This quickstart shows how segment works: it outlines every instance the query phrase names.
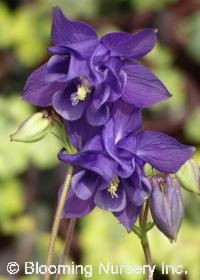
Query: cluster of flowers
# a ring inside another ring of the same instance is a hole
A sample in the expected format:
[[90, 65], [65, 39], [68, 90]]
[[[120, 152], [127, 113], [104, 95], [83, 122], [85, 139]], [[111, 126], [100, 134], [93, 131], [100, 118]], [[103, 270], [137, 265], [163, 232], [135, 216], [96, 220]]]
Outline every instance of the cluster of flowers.
[[[141, 111], [171, 96], [167, 89], [157, 77], [137, 61], [151, 51], [156, 41], [156, 31], [152, 29], [145, 29], [134, 34], [122, 32], [109, 33], [100, 39], [92, 28], [84, 23], [66, 18], [60, 9], [56, 7], [53, 11], [52, 38], [54, 46], [49, 48], [50, 57], [49, 61], [33, 72], [27, 80], [24, 91], [23, 99], [35, 105], [42, 107], [52, 106], [55, 111], [62, 119], [70, 141], [78, 153], [71, 153], [63, 148], [58, 155], [60, 160], [75, 167], [74, 173], [64, 210], [64, 218], [81, 217], [91, 212], [96, 206], [109, 211], [130, 231], [134, 224], [146, 199], [152, 196], [151, 203], [152, 215], [158, 223], [158, 227], [166, 234], [174, 239], [173, 228], [165, 229], [175, 222], [177, 229], [180, 225], [182, 208], [179, 186], [176, 179], [168, 175], [178, 171], [182, 164], [192, 156], [193, 148], [183, 145], [171, 137], [159, 132], [145, 130], [141, 131], [142, 121]], [[166, 221], [170, 213], [166, 213], [161, 196], [161, 187], [171, 186], [164, 193], [171, 208], [173, 222]], [[163, 177], [154, 177], [151, 181], [145, 176], [144, 167], [146, 163], [162, 173]]]

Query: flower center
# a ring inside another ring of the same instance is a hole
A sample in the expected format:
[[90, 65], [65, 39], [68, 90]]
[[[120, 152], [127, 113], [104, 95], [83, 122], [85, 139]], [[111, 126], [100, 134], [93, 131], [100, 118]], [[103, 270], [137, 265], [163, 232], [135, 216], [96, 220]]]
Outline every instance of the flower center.
[[112, 181], [110, 185], [107, 190], [111, 193], [111, 197], [113, 198], [118, 197], [117, 193], [116, 193], [118, 189], [119, 185], [119, 181], [120, 182], [118, 177], [116, 176], [115, 176]]
[[74, 95], [72, 99], [72, 103], [73, 105], [77, 105], [79, 101], [84, 101], [86, 98], [89, 92], [90, 94], [91, 90], [90, 88], [87, 80], [83, 78], [81, 78], [82, 82], [80, 85], [78, 85], [76, 94]]

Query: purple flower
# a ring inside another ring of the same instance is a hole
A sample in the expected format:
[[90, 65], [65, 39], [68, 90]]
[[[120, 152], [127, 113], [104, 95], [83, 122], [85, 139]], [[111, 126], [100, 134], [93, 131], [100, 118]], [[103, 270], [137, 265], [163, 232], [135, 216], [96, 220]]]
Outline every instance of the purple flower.
[[[145, 199], [149, 197], [151, 193], [151, 186], [148, 180], [145, 178], [143, 168], [145, 163], [148, 162], [155, 168], [163, 172], [176, 172], [181, 165], [191, 156], [193, 149], [179, 143], [174, 139], [164, 134], [150, 131], [138, 132], [138, 130], [141, 126], [141, 114], [140, 110], [122, 102], [117, 101], [111, 111], [112, 116], [101, 131], [96, 131], [97, 128], [85, 127], [79, 123], [79, 127], [75, 125], [79, 122], [69, 122], [67, 127], [69, 135], [74, 145], [79, 148], [79, 152], [74, 155], [66, 154], [63, 149], [59, 154], [59, 159], [64, 162], [74, 165], [77, 169], [72, 181], [70, 194], [71, 200], [68, 199], [65, 208], [65, 217], [77, 216], [79, 217], [84, 215], [93, 209], [95, 205], [101, 208], [112, 212], [125, 227], [130, 230], [134, 223], [143, 204]], [[88, 141], [87, 136], [92, 138]], [[80, 203], [81, 199], [85, 203]], [[83, 139], [82, 144], [80, 139]]]
[[134, 60], [142, 57], [148, 53], [153, 48], [156, 38], [156, 32], [152, 29], [145, 29], [132, 35], [124, 32], [117, 32], [108, 34], [98, 39], [96, 31], [86, 24], [66, 18], [59, 8], [53, 8], [52, 40], [55, 46], [49, 48], [49, 51], [52, 56], [49, 61], [34, 71], [27, 80], [24, 90], [23, 98], [31, 103], [42, 107], [51, 106], [65, 119], [71, 121], [77, 120], [85, 114], [87, 120], [91, 125], [98, 126], [102, 125], [108, 120], [110, 113], [110, 107], [112, 103], [119, 99], [140, 108], [146, 108], [162, 100], [167, 99], [170, 95], [165, 87], [158, 78], [143, 66]]
[[162, 232], [172, 241], [177, 239], [177, 235], [180, 229], [183, 219], [184, 210], [183, 201], [181, 193], [180, 186], [178, 180], [174, 177], [169, 175], [164, 178], [156, 176], [152, 178], [151, 183], [152, 181], [152, 194], [150, 200], [150, 204], [152, 217], [156, 225], [160, 230]]

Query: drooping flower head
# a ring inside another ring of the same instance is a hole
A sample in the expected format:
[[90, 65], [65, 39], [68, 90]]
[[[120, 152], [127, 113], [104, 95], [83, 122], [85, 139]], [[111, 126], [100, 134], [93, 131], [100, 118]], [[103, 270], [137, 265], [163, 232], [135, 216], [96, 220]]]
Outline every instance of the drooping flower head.
[[68, 19], [57, 6], [53, 11], [52, 38], [54, 46], [49, 48], [50, 55], [52, 55], [48, 62], [43, 65], [33, 72], [28, 79], [25, 86], [23, 98], [27, 101], [31, 103], [42, 107], [51, 106], [66, 120], [73, 121], [78, 119], [85, 115], [88, 122], [92, 125], [96, 126], [103, 125], [108, 119], [110, 115], [110, 107], [113, 102], [120, 99], [139, 108], [146, 108], [162, 100], [167, 99], [170, 95], [165, 87], [157, 77], [142, 65], [135, 61], [145, 55], [153, 48], [156, 38], [156, 31], [153, 29], [145, 29], [134, 34], [130, 34], [125, 32], [117, 32], [111, 33], [99, 38], [93, 28], [86, 24], [81, 22]]
[[95, 206], [112, 212], [127, 229], [131, 230], [146, 199], [151, 195], [152, 187], [144, 172], [144, 166], [147, 162], [154, 168], [164, 173], [172, 173], [177, 172], [181, 165], [192, 156], [193, 149], [181, 144], [174, 139], [162, 133], [151, 131], [141, 131], [142, 120], [141, 115], [141, 109], [149, 107], [171, 96], [166, 88], [158, 78], [136, 60], [141, 58], [151, 51], [155, 43], [157, 32], [153, 29], [145, 29], [134, 34], [123, 32], [114, 32], [99, 38], [93, 28], [84, 23], [68, 19], [59, 8], [53, 8], [52, 36], [53, 46], [48, 49], [51, 56], [49, 61], [34, 71], [27, 80], [24, 90], [23, 98], [33, 104], [43, 107], [51, 106], [63, 119], [71, 143], [77, 149], [78, 153], [72, 154], [64, 149], [60, 151], [58, 156], [60, 160], [75, 167], [75, 172], [72, 179], [69, 194], [66, 202], [64, 214], [65, 217], [81, 217], [92, 211]]
[[[67, 200], [64, 213], [65, 217], [79, 217], [83, 216], [89, 212], [96, 206], [113, 213], [122, 224], [129, 230], [130, 230], [136, 220], [144, 201], [150, 196], [152, 188], [149, 180], [145, 177], [143, 169], [146, 162], [150, 163], [152, 166], [161, 172], [168, 173], [175, 173], [185, 161], [192, 155], [193, 149], [181, 144], [174, 139], [162, 133], [151, 131], [140, 131], [141, 123], [141, 113], [139, 109], [135, 109], [132, 105], [128, 105], [124, 106], [124, 103], [117, 101], [111, 110], [112, 116], [107, 122], [102, 129], [89, 126], [79, 121], [72, 122], [68, 122], [67, 127], [69, 136], [73, 144], [80, 151], [74, 155], [67, 154], [63, 149], [59, 154], [59, 159], [64, 162], [76, 166], [76, 172], [72, 180], [70, 195]], [[84, 140], [81, 143], [80, 139]]]

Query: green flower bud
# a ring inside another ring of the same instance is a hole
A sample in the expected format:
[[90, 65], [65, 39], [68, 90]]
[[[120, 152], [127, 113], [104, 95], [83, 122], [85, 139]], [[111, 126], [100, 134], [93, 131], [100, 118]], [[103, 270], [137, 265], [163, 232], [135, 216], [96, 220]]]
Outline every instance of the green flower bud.
[[178, 179], [180, 183], [183, 188], [189, 191], [197, 194], [200, 195], [200, 167], [198, 163], [193, 159], [190, 159], [184, 164], [176, 174], [176, 176]]
[[30, 117], [28, 118], [22, 123], [14, 134], [10, 135], [10, 140], [13, 141], [30, 143], [38, 141], [45, 137], [50, 130], [52, 129], [53, 125], [53, 121], [52, 116], [49, 116], [47, 111], [45, 109], [44, 111], [38, 112], [34, 114]]

